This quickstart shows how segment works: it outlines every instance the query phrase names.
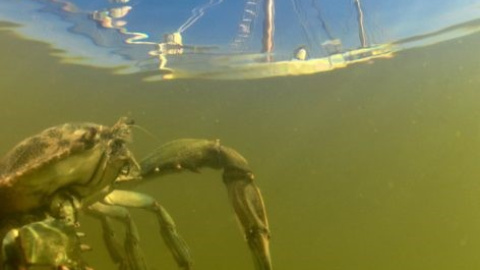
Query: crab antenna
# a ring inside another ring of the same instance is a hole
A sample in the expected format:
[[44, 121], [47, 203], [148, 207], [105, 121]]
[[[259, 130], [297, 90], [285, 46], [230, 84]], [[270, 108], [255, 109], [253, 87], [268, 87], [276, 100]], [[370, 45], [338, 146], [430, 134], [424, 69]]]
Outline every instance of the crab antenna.
[[130, 126], [136, 128], [141, 131], [149, 137], [155, 141], [158, 142], [160, 141], [158, 137], [151, 132], [145, 128], [141, 126], [136, 124], [133, 124]]

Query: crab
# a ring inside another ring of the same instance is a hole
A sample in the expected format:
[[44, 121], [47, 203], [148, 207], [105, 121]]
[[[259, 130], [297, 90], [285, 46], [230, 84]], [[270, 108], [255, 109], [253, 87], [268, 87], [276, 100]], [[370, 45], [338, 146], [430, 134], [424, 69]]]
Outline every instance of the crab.
[[51, 217], [41, 221], [34, 222], [17, 229], [13, 229], [8, 232], [3, 241], [2, 250], [3, 255], [6, 259], [3, 266], [7, 270], [24, 269], [28, 269], [36, 267], [43, 267], [48, 269], [71, 270], [91, 270], [81, 256], [82, 252], [87, 246], [80, 244], [80, 240], [75, 230], [75, 228], [60, 220]]
[[[181, 269], [192, 269], [192, 259], [186, 242], [177, 231], [175, 223], [163, 206], [150, 196], [132, 191], [137, 185], [160, 176], [187, 171], [197, 172], [204, 167], [223, 170], [223, 181], [226, 186], [230, 202], [240, 223], [257, 270], [272, 270], [269, 246], [270, 235], [268, 222], [262, 195], [253, 180], [254, 176], [245, 159], [236, 150], [220, 145], [219, 140], [185, 139], [174, 140], [159, 147], [138, 163], [126, 145], [131, 141], [133, 121], [123, 116], [117, 123], [110, 127], [92, 123], [68, 123], [47, 129], [21, 142], [0, 160], [0, 235], [2, 250], [0, 269], [28, 269], [40, 266], [49, 269], [92, 269], [83, 261], [81, 253], [83, 249], [76, 229], [79, 223], [78, 215], [80, 211], [98, 218], [102, 225], [106, 246], [113, 261], [122, 270], [148, 269], [139, 244], [139, 237], [136, 226], [127, 209], [132, 207], [145, 209], [155, 214], [159, 223], [161, 236]], [[121, 221], [125, 227], [124, 243], [120, 244], [112, 225], [112, 220]], [[49, 245], [50, 241], [58, 244]]]

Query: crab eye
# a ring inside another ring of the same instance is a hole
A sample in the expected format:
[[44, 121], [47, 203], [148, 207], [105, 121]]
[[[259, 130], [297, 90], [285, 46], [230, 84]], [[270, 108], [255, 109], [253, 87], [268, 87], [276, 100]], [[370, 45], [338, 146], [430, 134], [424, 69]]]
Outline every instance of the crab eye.
[[135, 124], [135, 120], [133, 119], [127, 119], [125, 122], [125, 124], [131, 126], [129, 125], [134, 125]]
[[128, 162], [126, 165], [121, 168], [120, 173], [122, 175], [127, 175], [129, 174], [131, 169], [131, 166]]
[[132, 169], [132, 165], [131, 164], [127, 162], [120, 170], [120, 174], [123, 175], [127, 175], [129, 174], [131, 169]]
[[109, 142], [109, 146], [112, 152], [112, 153], [117, 154], [121, 153], [124, 149], [125, 142], [123, 140], [119, 139], [114, 139]]
[[97, 129], [93, 128], [86, 128], [80, 139], [80, 141], [84, 143], [87, 148], [90, 148], [94, 146], [95, 142], [95, 138], [97, 133]]

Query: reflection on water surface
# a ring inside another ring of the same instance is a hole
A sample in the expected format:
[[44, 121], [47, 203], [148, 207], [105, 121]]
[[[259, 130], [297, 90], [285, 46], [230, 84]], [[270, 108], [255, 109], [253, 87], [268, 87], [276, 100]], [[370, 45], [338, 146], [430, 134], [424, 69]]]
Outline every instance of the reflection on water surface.
[[15, 31], [23, 36], [47, 42], [62, 51], [61, 55], [66, 61], [96, 66], [113, 67], [120, 73], [145, 73], [148, 80], [184, 78], [241, 79], [311, 74], [347, 67], [352, 64], [393, 57], [397, 51], [450, 39], [478, 31], [478, 3], [465, 0], [449, 3], [420, 3], [412, 0], [400, 2], [390, 0], [381, 2], [352, 0], [338, 1], [316, 0], [310, 1], [294, 0], [277, 3], [273, 0], [234, 1], [212, 0], [202, 2], [180, 3], [169, 1], [79, 1], [28, 0], [24, 1], [3, 1], [0, 5], [0, 21], [19, 24]]

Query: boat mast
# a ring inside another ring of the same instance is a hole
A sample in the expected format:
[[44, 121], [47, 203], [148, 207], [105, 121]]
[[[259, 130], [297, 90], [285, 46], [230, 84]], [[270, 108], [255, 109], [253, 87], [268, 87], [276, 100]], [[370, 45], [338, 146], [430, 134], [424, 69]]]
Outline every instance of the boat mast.
[[263, 44], [262, 52], [265, 53], [270, 54], [273, 50], [273, 46], [274, 46], [273, 42], [274, 26], [274, 0], [264, 0], [265, 6], [264, 5], [265, 17], [264, 22], [263, 33], [262, 46]]
[[359, 32], [359, 36], [361, 44], [362, 47], [366, 47], [368, 46], [367, 43], [366, 34], [364, 26], [364, 17], [362, 9], [360, 2], [360, 0], [354, 0], [354, 3], [357, 10], [358, 20]]

